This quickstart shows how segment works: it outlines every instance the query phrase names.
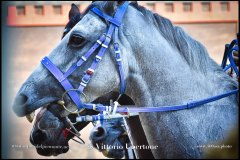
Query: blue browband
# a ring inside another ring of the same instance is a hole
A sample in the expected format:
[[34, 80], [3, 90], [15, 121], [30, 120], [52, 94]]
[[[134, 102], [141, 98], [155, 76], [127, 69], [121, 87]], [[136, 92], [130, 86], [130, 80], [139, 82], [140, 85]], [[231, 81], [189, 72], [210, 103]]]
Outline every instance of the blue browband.
[[[116, 55], [116, 59], [118, 66], [118, 70], [120, 78], [120, 95], [123, 95], [125, 90], [125, 85], [123, 67], [121, 57], [121, 53], [119, 49], [118, 38], [118, 29], [121, 25], [123, 17], [129, 4], [128, 2], [124, 2], [117, 10], [113, 18], [112, 17], [102, 12], [102, 11], [95, 7], [91, 9], [92, 12], [110, 22], [110, 25], [106, 33], [103, 34], [95, 43], [84, 56], [83, 56], [73, 65], [64, 73], [63, 73], [52, 63], [48, 57], [44, 57], [41, 62], [53, 75], [61, 84], [64, 88], [72, 100], [76, 105], [79, 110], [86, 108], [96, 110], [101, 112], [106, 111], [109, 113], [124, 112], [130, 113], [132, 112], [136, 113], [141, 112], [161, 112], [178, 110], [187, 109], [202, 105], [210, 102], [215, 101], [228, 96], [238, 93], [238, 89], [233, 90], [213, 97], [197, 101], [195, 101], [182, 105], [167, 106], [151, 107], [136, 107], [132, 108], [124, 107], [118, 107], [118, 104], [114, 105], [114, 107], [101, 105], [102, 104], [94, 104], [90, 103], [86, 104], [82, 103], [79, 94], [83, 94], [83, 91], [87, 85], [91, 78], [98, 64], [101, 60], [111, 41], [113, 35], [114, 46], [114, 50]], [[100, 45], [101, 47], [93, 62], [90, 67], [86, 72], [81, 81], [79, 88], [75, 90], [67, 78], [79, 67], [81, 67], [84, 63], [94, 52]], [[232, 66], [237, 75], [239, 74], [235, 65], [231, 54], [228, 55], [230, 62], [230, 68]], [[102, 114], [94, 116], [91, 116], [93, 121], [106, 119], [106, 117]], [[78, 117], [78, 121], [86, 121], [86, 117], [83, 116]], [[232, 50], [239, 50], [236, 47]], [[229, 64], [227, 67], [229, 68]]]

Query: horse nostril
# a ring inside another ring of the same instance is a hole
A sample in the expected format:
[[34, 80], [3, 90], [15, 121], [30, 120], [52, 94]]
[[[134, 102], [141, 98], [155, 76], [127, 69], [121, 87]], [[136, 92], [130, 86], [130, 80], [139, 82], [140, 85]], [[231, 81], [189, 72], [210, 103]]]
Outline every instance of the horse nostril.
[[93, 134], [93, 139], [96, 140], [101, 140], [105, 138], [106, 136], [106, 131], [104, 127], [100, 126], [98, 127], [97, 127]]
[[13, 109], [16, 114], [21, 117], [26, 115], [27, 111], [27, 107], [28, 103], [29, 99], [28, 101], [28, 96], [25, 96], [27, 95], [21, 93], [21, 94], [16, 97], [13, 105]]
[[15, 102], [16, 105], [21, 106], [22, 106], [27, 102], [28, 98], [26, 95], [22, 94], [18, 96], [17, 95]]
[[38, 130], [33, 134], [33, 140], [32, 141], [36, 144], [43, 144], [41, 143], [47, 139], [47, 137], [46, 133], [42, 132], [44, 131]]
[[102, 137], [105, 133], [105, 131], [103, 127], [98, 127], [96, 133], [97, 138], [98, 137]]

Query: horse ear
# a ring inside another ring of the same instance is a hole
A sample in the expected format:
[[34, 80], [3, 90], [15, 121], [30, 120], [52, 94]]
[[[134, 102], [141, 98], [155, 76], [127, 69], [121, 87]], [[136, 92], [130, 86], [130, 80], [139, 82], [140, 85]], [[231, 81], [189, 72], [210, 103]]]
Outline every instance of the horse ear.
[[69, 12], [69, 20], [73, 17], [81, 13], [80, 12], [80, 11], [78, 7], [73, 3], [72, 2], [71, 8]]
[[136, 1], [131, 1], [132, 4], [137, 5], [138, 5], [138, 2]]
[[114, 15], [113, 14], [118, 7], [122, 5], [125, 1], [107, 1], [104, 6], [105, 7], [103, 7], [105, 12], [110, 15]]

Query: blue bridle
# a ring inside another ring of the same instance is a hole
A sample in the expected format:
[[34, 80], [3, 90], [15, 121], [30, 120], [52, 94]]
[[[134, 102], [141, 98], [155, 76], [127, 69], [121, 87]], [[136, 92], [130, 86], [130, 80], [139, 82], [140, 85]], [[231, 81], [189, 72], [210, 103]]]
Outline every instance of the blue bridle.
[[[92, 12], [103, 18], [109, 22], [110, 22], [110, 25], [107, 31], [107, 33], [104, 33], [95, 43], [85, 55], [80, 58], [82, 59], [80, 59], [63, 74], [51, 61], [48, 57], [44, 57], [41, 62], [53, 75], [61, 84], [68, 94], [79, 110], [85, 107], [80, 98], [78, 94], [82, 94], [84, 90], [91, 78], [93, 73], [97, 66], [97, 65], [101, 60], [111, 41], [113, 33], [115, 30], [114, 39], [114, 48], [116, 56], [116, 60], [118, 65], [118, 69], [120, 77], [120, 95], [123, 95], [125, 90], [125, 85], [124, 78], [123, 67], [121, 59], [121, 54], [119, 49], [118, 38], [118, 27], [120, 27], [122, 20], [123, 17], [129, 4], [130, 3], [126, 2], [118, 8], [116, 12], [114, 17], [112, 17], [104, 13], [97, 8], [95, 7], [91, 9]], [[96, 56], [92, 64], [88, 70], [86, 72], [81, 81], [80, 85], [77, 90], [73, 88], [73, 87], [67, 78], [70, 75], [79, 67], [81, 67], [84, 63], [94, 52], [99, 46], [101, 46], [100, 50]]]
[[[122, 23], [122, 19], [126, 11], [129, 4], [128, 2], [124, 2], [117, 10], [114, 17], [108, 15], [102, 12], [102, 11], [95, 7], [91, 9], [92, 12], [111, 23], [106, 33], [103, 34], [90, 49], [87, 53], [83, 56], [72, 66], [63, 74], [50, 60], [48, 57], [44, 57], [41, 62], [53, 75], [60, 83], [66, 91], [66, 92], [77, 106], [78, 110], [84, 109], [84, 108], [96, 110], [101, 112], [101, 114], [92, 116], [92, 121], [102, 120], [105, 119], [103, 112], [106, 111], [109, 113], [123, 112], [128, 113], [135, 112], [160, 112], [180, 110], [185, 109], [189, 109], [198, 106], [221, 99], [230, 95], [238, 93], [238, 89], [233, 90], [219, 95], [197, 101], [193, 101], [183, 105], [164, 106], [154, 107], [136, 107], [132, 108], [126, 107], [118, 107], [116, 104], [114, 107], [110, 106], [105, 106], [101, 104], [83, 103], [80, 98], [79, 94], [83, 94], [83, 91], [87, 85], [91, 78], [93, 73], [96, 68], [98, 63], [100, 62], [112, 39], [113, 31], [114, 33], [113, 39], [114, 43], [114, 50], [116, 55], [116, 59], [118, 66], [118, 70], [120, 78], [120, 96], [124, 94], [125, 89], [125, 85], [123, 67], [121, 59], [121, 53], [119, 49], [118, 38], [118, 29]], [[101, 47], [93, 62], [90, 67], [85, 73], [77, 90], [73, 88], [73, 87], [67, 78], [79, 67], [81, 67], [84, 63], [94, 52], [98, 47]], [[230, 67], [233, 67], [235, 72], [238, 74], [232, 57], [229, 53], [229, 57], [231, 65]], [[78, 121], [86, 121], [86, 117], [83, 116], [78, 117]]]

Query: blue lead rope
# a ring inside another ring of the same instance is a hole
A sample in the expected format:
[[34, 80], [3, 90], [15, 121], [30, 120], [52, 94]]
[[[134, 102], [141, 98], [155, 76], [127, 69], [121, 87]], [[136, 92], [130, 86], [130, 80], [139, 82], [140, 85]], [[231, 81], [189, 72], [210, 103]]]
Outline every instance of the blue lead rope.
[[[186, 109], [190, 109], [205, 104], [221, 99], [231, 95], [236, 94], [238, 93], [239, 89], [235, 89], [235, 90], [230, 91], [219, 95], [204, 99], [197, 101], [193, 101], [183, 105], [162, 106], [154, 107], [134, 107], [128, 108], [131, 106], [123, 107], [125, 106], [118, 107], [116, 112], [123, 113], [132, 113], [155, 112], [159, 112], [174, 111]], [[84, 107], [90, 109], [96, 110], [101, 112], [106, 111], [108, 111], [108, 109], [106, 109], [110, 106], [105, 106], [101, 104], [84, 104]], [[105, 117], [104, 116], [100, 114], [100, 116], [95, 115], [92, 117], [94, 117], [93, 119], [97, 121], [97, 120], [101, 120]], [[76, 118], [78, 122], [82, 122], [86, 120], [86, 116], [80, 116]], [[116, 116], [116, 118], [119, 118], [119, 116]]]

